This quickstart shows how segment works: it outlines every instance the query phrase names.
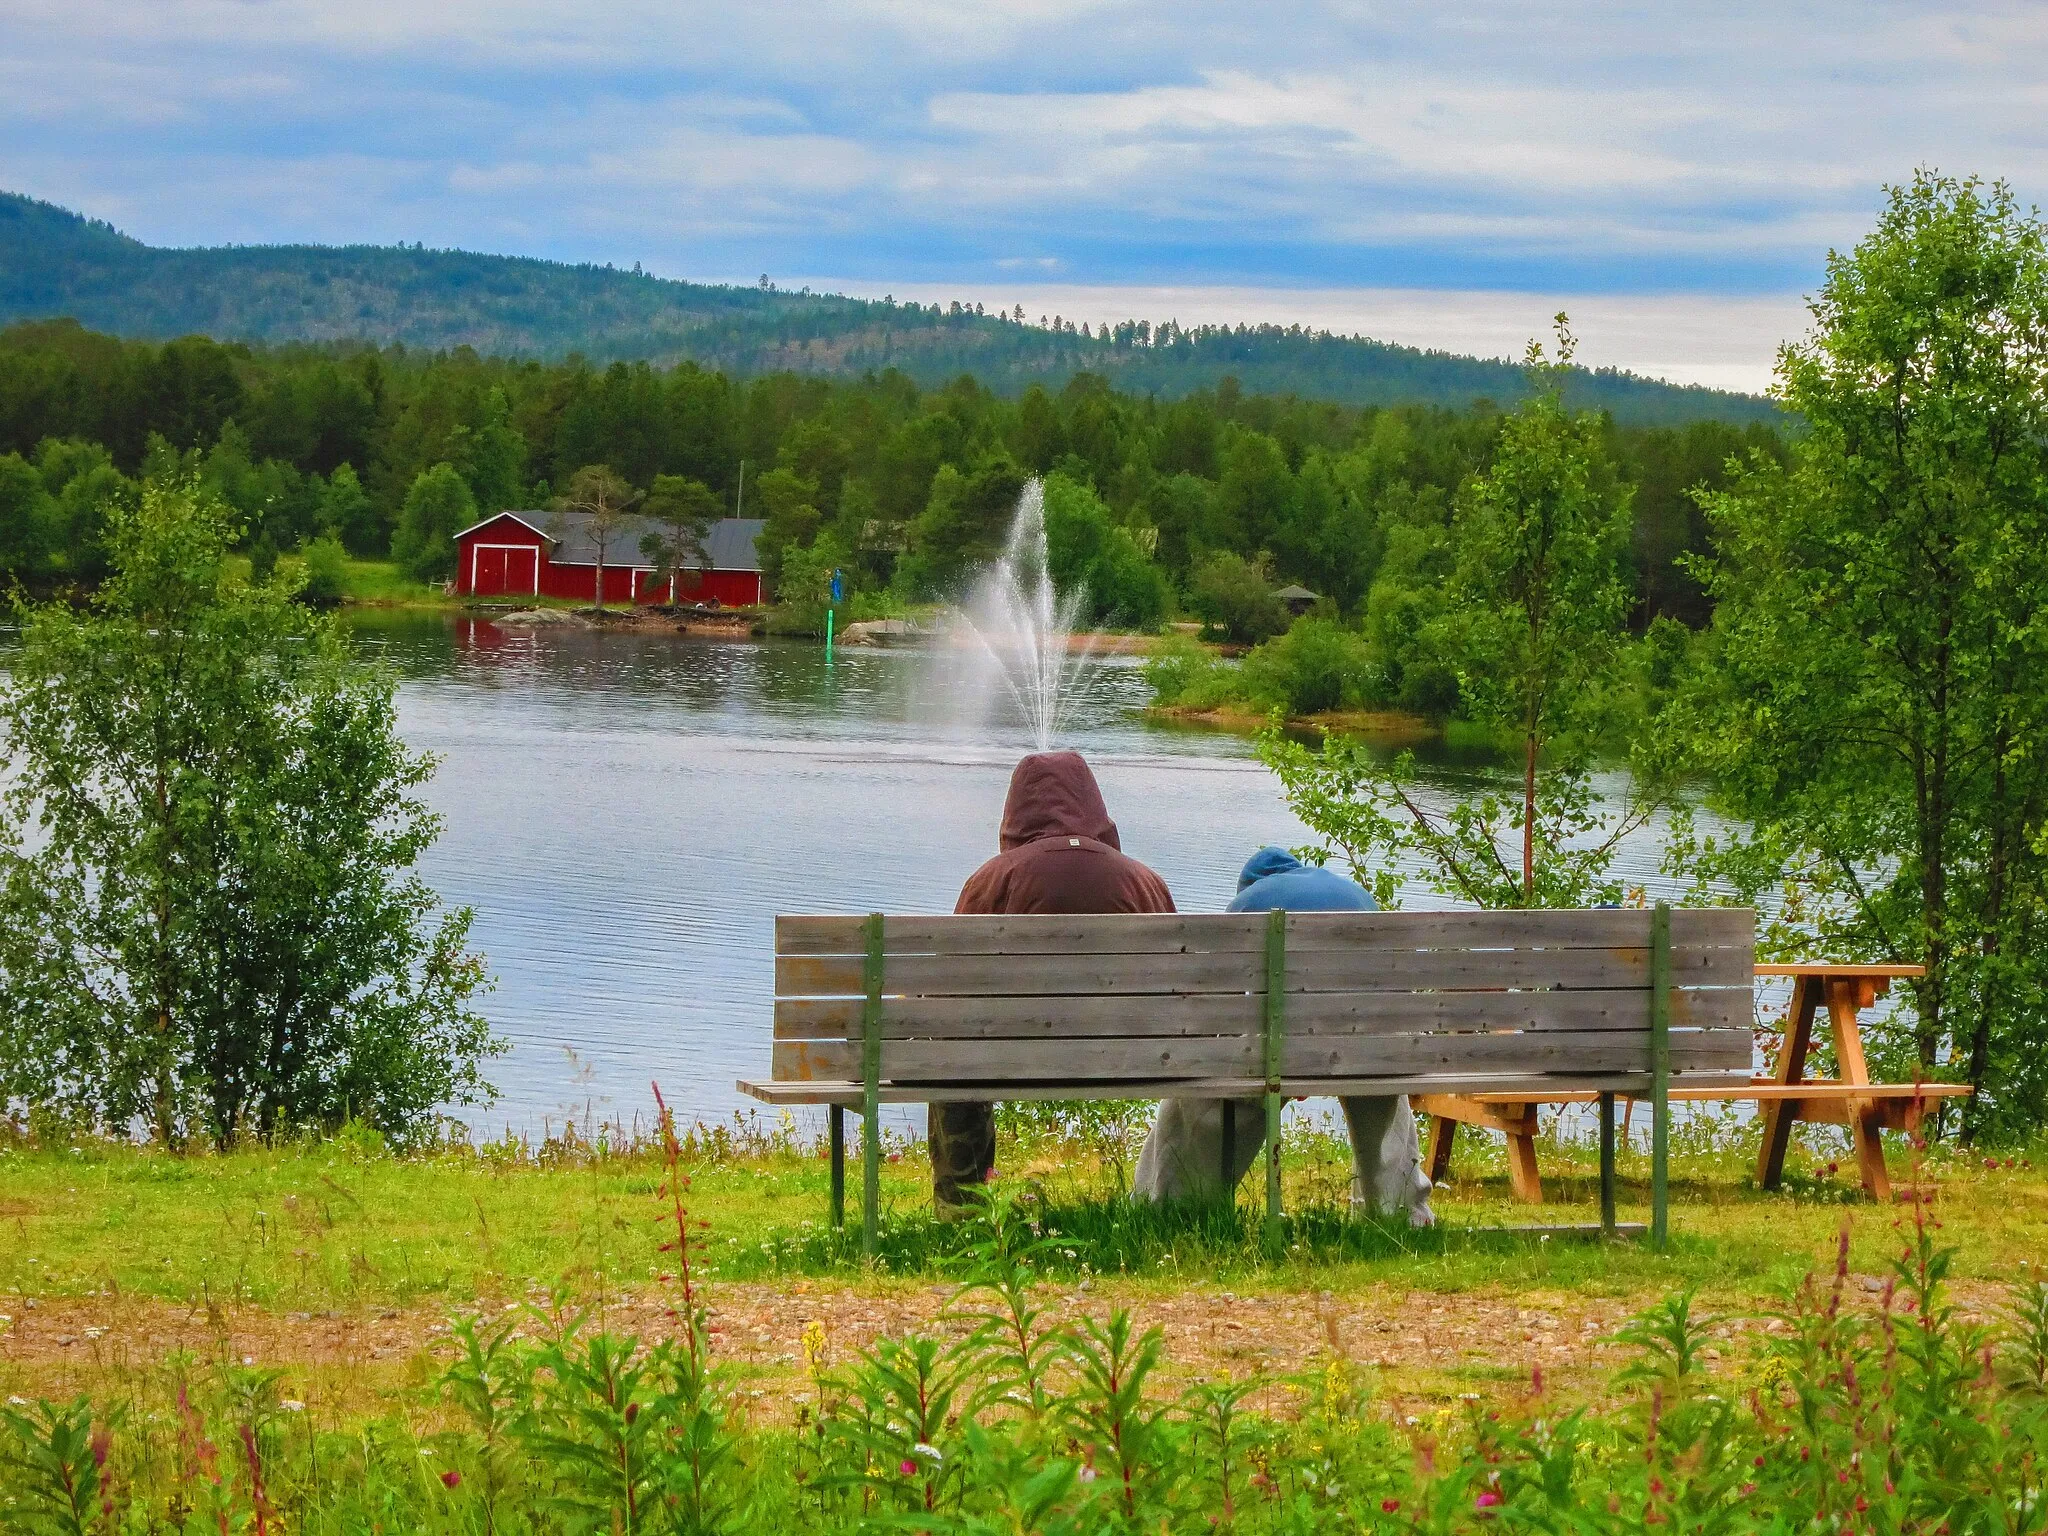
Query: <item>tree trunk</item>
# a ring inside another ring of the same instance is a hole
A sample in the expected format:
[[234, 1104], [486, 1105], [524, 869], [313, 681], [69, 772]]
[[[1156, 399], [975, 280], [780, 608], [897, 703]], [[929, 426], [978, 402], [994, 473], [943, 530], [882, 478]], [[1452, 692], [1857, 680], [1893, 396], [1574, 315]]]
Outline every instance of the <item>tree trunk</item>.
[[1523, 907], [1533, 907], [1534, 864], [1534, 833], [1538, 752], [1538, 735], [1532, 724], [1526, 735], [1524, 795], [1523, 868]]

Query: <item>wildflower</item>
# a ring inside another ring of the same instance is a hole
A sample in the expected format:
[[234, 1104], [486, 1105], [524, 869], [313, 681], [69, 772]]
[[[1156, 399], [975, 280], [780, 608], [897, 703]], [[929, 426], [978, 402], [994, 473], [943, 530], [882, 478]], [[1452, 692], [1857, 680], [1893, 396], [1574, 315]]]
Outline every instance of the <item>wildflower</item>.
[[302, 1400], [285, 1399], [280, 1401], [279, 1406], [283, 1411], [296, 1413], [304, 1411], [306, 1405]]
[[1475, 1508], [1483, 1509], [1498, 1506], [1503, 1502], [1502, 1495], [1496, 1491], [1489, 1490], [1480, 1493], [1475, 1500]]
[[1381, 1501], [1380, 1508], [1383, 1513], [1396, 1513], [1400, 1508], [1400, 1501], [1395, 1498], [1386, 1498]]
[[826, 1339], [824, 1327], [819, 1320], [813, 1319], [805, 1324], [800, 1339], [805, 1368], [808, 1373], [816, 1375], [824, 1365]]
[[1078, 1474], [1079, 1482], [1090, 1483], [1097, 1479], [1097, 1471], [1091, 1466], [1084, 1466]]
[[444, 1486], [450, 1489], [456, 1488], [461, 1482], [461, 1474], [454, 1468], [443, 1472], [440, 1479]]
[[899, 1465], [899, 1474], [906, 1477], [914, 1476], [917, 1470], [915, 1461], [906, 1458]]

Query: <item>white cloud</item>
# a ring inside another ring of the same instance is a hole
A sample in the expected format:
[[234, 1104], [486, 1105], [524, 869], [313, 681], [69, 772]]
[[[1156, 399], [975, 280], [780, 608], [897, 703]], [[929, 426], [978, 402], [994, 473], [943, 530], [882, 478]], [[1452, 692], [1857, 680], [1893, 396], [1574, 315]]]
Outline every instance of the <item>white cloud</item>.
[[1924, 163], [2011, 177], [2025, 197], [2048, 195], [2048, 32], [2038, 0], [1916, 5], [1905, 0], [1594, 0], [1537, 8], [1521, 0], [1448, 0], [1438, 7], [1276, 0], [1254, 8], [1193, 0], [1030, 0], [973, 8], [948, 0], [824, 0], [740, 7], [646, 0], [86, 0], [0, 0], [0, 182], [117, 219], [154, 241], [411, 238], [582, 259], [643, 259], [668, 271], [834, 269], [896, 283], [1056, 273], [1082, 279], [1300, 288], [1780, 291], [1816, 276], [1821, 252], [1867, 228], [1879, 184]]

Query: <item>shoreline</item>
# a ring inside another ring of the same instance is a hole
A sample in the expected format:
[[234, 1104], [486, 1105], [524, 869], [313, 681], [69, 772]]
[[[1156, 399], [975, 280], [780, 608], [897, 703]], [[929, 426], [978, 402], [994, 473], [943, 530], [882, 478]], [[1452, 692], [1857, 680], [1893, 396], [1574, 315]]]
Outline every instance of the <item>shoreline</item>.
[[[1283, 723], [1286, 729], [1362, 736], [1390, 744], [1444, 740], [1446, 728], [1421, 716], [1399, 711], [1329, 711], [1303, 716], [1288, 716]], [[1207, 709], [1155, 704], [1144, 707], [1147, 717], [1161, 722], [1240, 733], [1252, 733], [1264, 728], [1270, 717], [1264, 713], [1225, 706]]]

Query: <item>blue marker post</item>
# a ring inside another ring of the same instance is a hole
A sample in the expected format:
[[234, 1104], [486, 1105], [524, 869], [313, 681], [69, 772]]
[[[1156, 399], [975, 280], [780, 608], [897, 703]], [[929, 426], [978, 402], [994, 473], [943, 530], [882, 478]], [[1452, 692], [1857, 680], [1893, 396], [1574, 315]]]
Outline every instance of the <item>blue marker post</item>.
[[834, 622], [836, 607], [842, 599], [842, 575], [840, 570], [835, 568], [832, 574], [827, 615], [826, 644], [826, 658], [829, 666], [833, 657], [834, 635]]

